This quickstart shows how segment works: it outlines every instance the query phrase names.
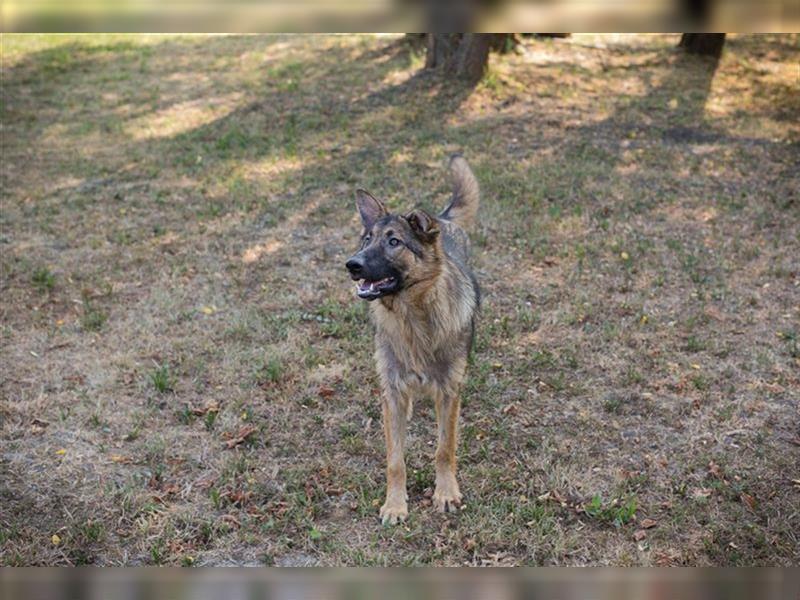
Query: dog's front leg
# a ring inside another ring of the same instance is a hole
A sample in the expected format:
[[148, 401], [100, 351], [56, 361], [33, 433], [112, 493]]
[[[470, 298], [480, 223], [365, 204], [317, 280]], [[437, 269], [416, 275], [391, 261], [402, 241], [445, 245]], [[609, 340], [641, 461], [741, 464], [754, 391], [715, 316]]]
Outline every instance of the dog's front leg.
[[397, 390], [386, 390], [383, 395], [383, 417], [387, 455], [387, 487], [386, 500], [380, 510], [380, 516], [384, 525], [389, 524], [393, 525], [405, 520], [408, 513], [407, 505], [406, 472], [404, 457], [407, 424], [408, 406], [408, 399]]
[[454, 512], [461, 502], [462, 497], [456, 478], [456, 455], [457, 431], [460, 408], [460, 397], [456, 394], [443, 391], [437, 391], [434, 396], [438, 429], [438, 443], [435, 455], [435, 465], [436, 477], [433, 501], [436, 508], [441, 512]]

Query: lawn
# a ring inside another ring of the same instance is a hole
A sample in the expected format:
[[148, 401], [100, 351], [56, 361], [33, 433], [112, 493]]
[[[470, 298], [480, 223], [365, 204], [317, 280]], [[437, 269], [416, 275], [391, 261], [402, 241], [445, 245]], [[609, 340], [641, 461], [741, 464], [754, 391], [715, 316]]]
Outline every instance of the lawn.
[[[565, 40], [527, 40], [518, 53], [492, 56], [489, 74], [474, 90], [420, 71], [424, 60], [393, 36], [2, 36], [2, 204], [0, 230], [0, 565], [792, 565], [800, 561], [800, 36], [730, 36], [719, 64], [676, 50], [678, 36], [574, 36]], [[472, 250], [484, 300], [463, 400], [459, 461], [464, 510], [444, 517], [431, 508], [435, 422], [431, 402], [418, 401], [409, 436], [409, 521], [387, 529], [377, 519], [384, 488], [383, 436], [368, 314], [342, 266], [359, 234], [353, 191], [364, 186], [394, 208], [443, 206], [447, 193], [446, 157], [455, 150], [464, 152], [482, 184], [482, 205]]]

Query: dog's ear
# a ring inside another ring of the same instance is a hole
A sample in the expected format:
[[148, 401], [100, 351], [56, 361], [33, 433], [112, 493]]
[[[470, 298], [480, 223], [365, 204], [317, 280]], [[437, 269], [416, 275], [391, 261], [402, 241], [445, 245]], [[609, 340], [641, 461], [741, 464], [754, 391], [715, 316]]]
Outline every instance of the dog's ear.
[[429, 243], [434, 242], [440, 231], [438, 220], [423, 209], [415, 209], [405, 217], [415, 235], [424, 242]]
[[356, 203], [363, 225], [366, 230], [370, 230], [376, 221], [387, 214], [384, 204], [366, 191], [359, 188], [356, 192]]

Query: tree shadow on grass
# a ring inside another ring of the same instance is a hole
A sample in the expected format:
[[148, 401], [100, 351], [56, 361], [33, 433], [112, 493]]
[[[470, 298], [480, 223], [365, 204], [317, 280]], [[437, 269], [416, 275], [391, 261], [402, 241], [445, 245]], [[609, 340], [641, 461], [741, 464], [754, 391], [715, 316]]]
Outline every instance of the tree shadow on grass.
[[[55, 126], [63, 127], [74, 141], [85, 132], [97, 132], [91, 147], [84, 145], [67, 168], [84, 175], [82, 182], [56, 189], [56, 193], [107, 191], [128, 178], [157, 180], [164, 174], [208, 180], [225, 178], [239, 166], [266, 158], [303, 165], [293, 180], [301, 189], [322, 180], [352, 182], [368, 170], [377, 171], [392, 152], [385, 142], [410, 126], [415, 129], [402, 136], [412, 144], [419, 135], [435, 138], [442, 130], [442, 121], [471, 91], [469, 87], [448, 83], [435, 74], [420, 72], [397, 84], [383, 82], [389, 74], [408, 68], [409, 54], [401, 39], [360, 51], [351, 44], [335, 44], [317, 52], [271, 50], [287, 39], [271, 35], [253, 49], [252, 38], [236, 37], [168, 40], [144, 47], [125, 40], [89, 47], [76, 42], [34, 52], [6, 71], [3, 120], [16, 124], [32, 148]], [[210, 66], [234, 52], [242, 55], [257, 50], [266, 53], [268, 60], [244, 90], [239, 90]], [[223, 114], [173, 134], [161, 135], [157, 128], [168, 116], [177, 119], [194, 108], [201, 109], [219, 96]], [[139, 122], [157, 130], [142, 139], [131, 138], [130, 126]], [[68, 87], [80, 77], [87, 80], [79, 90]], [[103, 160], [107, 153], [116, 151], [117, 160]], [[97, 99], [98, 94], [111, 97], [108, 101]], [[104, 136], [114, 141], [103, 145]]]
[[[421, 70], [396, 82], [398, 74], [406, 73], [411, 60], [403, 40], [391, 40], [373, 47], [333, 43], [325, 49], [280, 47], [291, 38], [272, 36], [260, 38], [236, 37], [166, 40], [143, 48], [125, 40], [88, 47], [75, 42], [33, 53], [6, 71], [4, 91], [3, 120], [16, 125], [33, 148], [52, 126], [92, 127], [110, 120], [117, 122], [107, 136], [119, 141], [117, 160], [104, 160], [109, 147], [94, 140], [98, 147], [83, 148], [69, 166], [81, 180], [56, 189], [55, 194], [109, 195], [130, 179], [169, 193], [174, 179], [189, 179], [190, 204], [216, 203], [220, 212], [235, 208], [265, 212], [260, 222], [274, 228], [302, 210], [306, 220], [315, 213], [297, 206], [300, 197], [359, 185], [413, 198], [418, 192], [400, 187], [391, 172], [397, 168], [420, 171], [423, 186], [431, 183], [416, 165], [444, 147], [483, 145], [509, 126], [505, 116], [492, 116], [460, 126], [449, 121], [473, 89]], [[717, 65], [716, 60], [692, 57], [676, 49], [659, 51], [637, 69], [650, 90], [641, 97], [623, 96], [611, 116], [597, 123], [564, 127], [562, 139], [556, 140], [559, 162], [596, 154], [598, 167], [590, 175], [612, 174], [623, 152], [659, 138], [665, 145], [682, 146], [701, 143], [771, 145], [767, 139], [733, 137], [707, 120], [704, 109]], [[118, 131], [134, 122], [174, 111], [179, 117], [188, 103], [207, 104], [213, 96], [239, 94], [217, 115], [173, 133], [135, 139]], [[225, 78], [222, 58], [264, 51], [265, 57], [244, 90]], [[79, 74], [88, 79], [86, 91], [74, 93], [66, 107], [59, 103], [59, 90]], [[265, 187], [262, 178], [241, 176], [242, 166], [263, 164], [275, 172]], [[515, 115], [513, 129], [534, 130], [541, 125], [541, 114]], [[348, 197], [320, 202], [320, 213], [327, 218], [333, 208], [350, 208]], [[597, 75], [573, 65], [571, 70], [584, 79]], [[500, 154], [489, 161], [515, 161], [519, 156]], [[92, 119], [77, 100], [91, 100]], [[537, 75], [545, 77], [558, 66], [545, 65]], [[661, 66], [667, 71], [657, 84], [651, 83]], [[108, 102], [96, 100], [102, 94], [112, 97]], [[411, 162], [400, 160], [402, 153], [413, 157]], [[653, 54], [653, 48], [633, 50]], [[38, 85], [38, 95], [26, 93]], [[211, 190], [220, 181], [223, 189]]]
[[[511, 177], [533, 179], [513, 189], [502, 176], [496, 183], [490, 175], [485, 191], [487, 197], [495, 196], [502, 202], [512, 188], [517, 200], [511, 204], [518, 212], [518, 219], [502, 226], [511, 226], [521, 235], [533, 228], [543, 201], [558, 212], [582, 205], [595, 206], [607, 204], [604, 199], [593, 198], [586, 184], [607, 183], [616, 173], [625, 153], [657, 142], [681, 144], [694, 143], [698, 140], [723, 140], [725, 135], [717, 131], [705, 120], [704, 111], [718, 61], [684, 56], [675, 50], [662, 50], [634, 75], [648, 88], [640, 97], [621, 93], [609, 116], [598, 121], [584, 119], [578, 124], [563, 124], [548, 117], [543, 128], [543, 115], [536, 112], [508, 117], [503, 115], [492, 116], [463, 125], [460, 132], [466, 136], [494, 131], [501, 137], [525, 136], [523, 140], [510, 149], [511, 156], [491, 155], [486, 169], [501, 172], [508, 169], [502, 163], [529, 163], [539, 151], [546, 151], [548, 159], [534, 162], [537, 171], [528, 175], [517, 173]], [[552, 66], [548, 64], [530, 75], [532, 81], [524, 84], [533, 87], [542, 77], [553, 86], [555, 76], [548, 71]], [[582, 67], [569, 70], [585, 81], [600, 75], [590, 69]], [[528, 192], [534, 197], [518, 197]], [[535, 179], [544, 176], [545, 181]]]

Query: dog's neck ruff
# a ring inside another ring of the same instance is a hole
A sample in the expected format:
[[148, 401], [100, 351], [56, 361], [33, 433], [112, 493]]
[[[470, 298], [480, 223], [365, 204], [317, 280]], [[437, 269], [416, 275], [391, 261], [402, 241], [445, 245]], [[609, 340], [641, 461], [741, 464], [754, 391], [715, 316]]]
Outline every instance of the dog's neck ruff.
[[443, 261], [442, 268], [432, 282], [424, 281], [417, 282], [398, 294], [381, 298], [379, 302], [373, 304], [376, 325], [380, 334], [384, 335], [395, 348], [412, 344], [423, 353], [432, 353], [454, 336], [471, 326], [472, 316], [476, 308], [474, 296], [470, 293], [471, 287], [455, 284], [455, 279], [467, 278], [457, 269]]

